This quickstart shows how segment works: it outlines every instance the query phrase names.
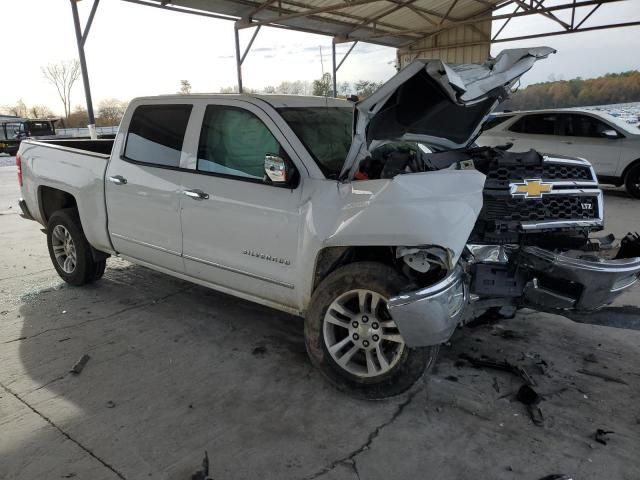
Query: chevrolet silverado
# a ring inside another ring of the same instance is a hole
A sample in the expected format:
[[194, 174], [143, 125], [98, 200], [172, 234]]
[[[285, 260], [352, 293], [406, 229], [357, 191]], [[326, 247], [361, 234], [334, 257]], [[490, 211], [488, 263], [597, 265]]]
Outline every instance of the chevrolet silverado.
[[484, 119], [510, 92], [515, 82], [539, 60], [554, 52], [548, 48], [506, 50], [483, 65], [448, 65], [438, 60], [415, 60], [361, 103], [327, 98], [256, 95], [177, 95], [133, 99], [113, 140], [23, 140], [17, 158], [23, 216], [44, 225], [52, 264], [64, 281], [77, 286], [99, 280], [110, 255], [259, 304], [305, 317], [306, 348], [313, 364], [339, 389], [365, 398], [382, 398], [408, 390], [435, 361], [439, 345], [448, 341], [455, 329], [492, 308], [507, 316], [524, 307], [563, 314], [600, 308], [638, 280], [640, 259], [629, 253], [638, 249], [632, 237], [619, 243], [610, 237], [594, 238], [592, 233], [603, 229], [603, 195], [589, 161], [535, 152], [510, 152], [507, 146], [479, 147], [474, 144]]

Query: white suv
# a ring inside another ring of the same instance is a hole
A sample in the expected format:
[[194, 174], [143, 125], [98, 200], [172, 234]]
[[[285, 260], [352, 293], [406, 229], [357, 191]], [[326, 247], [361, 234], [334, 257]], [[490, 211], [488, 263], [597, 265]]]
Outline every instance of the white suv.
[[624, 184], [628, 192], [636, 198], [640, 198], [640, 129], [631, 124], [627, 124], [608, 114], [584, 109], [561, 109], [553, 110], [528, 111], [498, 114], [489, 119], [484, 125], [482, 134], [476, 142], [482, 146], [492, 146], [509, 143], [513, 143], [512, 151], [522, 151], [533, 149], [542, 152], [552, 152], [569, 156], [586, 158], [591, 162], [601, 183], [608, 183], [619, 186]]

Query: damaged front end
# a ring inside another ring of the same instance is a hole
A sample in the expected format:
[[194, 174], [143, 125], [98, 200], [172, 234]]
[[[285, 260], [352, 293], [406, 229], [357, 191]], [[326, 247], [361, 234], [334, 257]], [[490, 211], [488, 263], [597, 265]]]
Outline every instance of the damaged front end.
[[[491, 149], [470, 149], [461, 151], [432, 155], [429, 161], [442, 161], [445, 155], [454, 159], [449, 168], [462, 168], [470, 163], [486, 175], [482, 208], [462, 254], [454, 267], [446, 268], [446, 249], [435, 247], [417, 249], [397, 248], [397, 253], [412, 270], [417, 284], [426, 286], [391, 298], [389, 310], [409, 346], [425, 346], [446, 341], [456, 327], [491, 309], [506, 308], [511, 311], [526, 307], [569, 316], [573, 313], [593, 311], [611, 303], [618, 295], [638, 282], [640, 275], [640, 236], [628, 235], [619, 243], [612, 235], [594, 238], [594, 233], [604, 229], [603, 196], [591, 165], [585, 160], [545, 156], [533, 152], [513, 153]], [[435, 271], [442, 273], [434, 282], [419, 281], [430, 279], [424, 275]], [[433, 268], [425, 270], [425, 263]]]

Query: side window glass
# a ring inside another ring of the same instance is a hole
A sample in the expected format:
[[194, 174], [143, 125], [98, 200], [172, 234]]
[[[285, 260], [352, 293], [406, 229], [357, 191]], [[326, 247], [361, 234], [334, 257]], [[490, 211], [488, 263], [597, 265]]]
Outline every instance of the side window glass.
[[179, 167], [184, 138], [190, 114], [192, 109], [192, 105], [144, 105], [136, 108], [133, 114], [128, 130], [124, 155], [127, 159], [162, 166]]
[[264, 164], [265, 154], [270, 153], [279, 155], [281, 151], [280, 145], [264, 123], [251, 112], [239, 108], [223, 106], [208, 106], [206, 110], [200, 137], [198, 152], [197, 170], [201, 171], [262, 180], [264, 176]]
[[585, 115], [574, 114], [569, 116], [565, 122], [565, 135], [570, 136], [600, 138], [603, 136], [602, 132], [609, 130], [613, 130], [613, 128], [595, 118]]
[[[517, 132], [530, 134], [553, 135], [556, 133], [557, 116], [548, 114], [539, 114], [535, 115], [528, 115], [522, 118], [510, 129]], [[515, 131], [514, 127], [519, 128]]]

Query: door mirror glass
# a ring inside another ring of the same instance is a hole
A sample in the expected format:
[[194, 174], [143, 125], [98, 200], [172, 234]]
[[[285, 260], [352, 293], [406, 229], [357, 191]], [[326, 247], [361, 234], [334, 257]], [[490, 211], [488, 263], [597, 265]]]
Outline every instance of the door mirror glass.
[[264, 169], [267, 176], [273, 184], [280, 185], [286, 185], [290, 177], [290, 172], [285, 159], [275, 154], [267, 153], [264, 160]]
[[615, 130], [611, 129], [609, 129], [601, 132], [601, 135], [606, 138], [613, 139], [614, 139], [618, 138], [618, 134]]

